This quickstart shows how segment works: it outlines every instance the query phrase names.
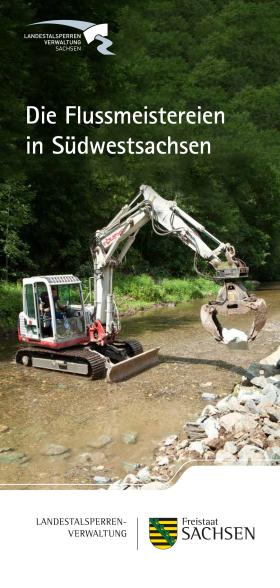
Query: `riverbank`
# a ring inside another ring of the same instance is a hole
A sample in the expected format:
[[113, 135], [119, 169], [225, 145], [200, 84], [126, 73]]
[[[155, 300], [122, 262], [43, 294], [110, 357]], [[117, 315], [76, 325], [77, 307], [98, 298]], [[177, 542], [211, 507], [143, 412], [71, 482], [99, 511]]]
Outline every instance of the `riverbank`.
[[[146, 274], [136, 276], [117, 274], [115, 281], [115, 296], [121, 316], [134, 315], [137, 311], [144, 310], [157, 306], [171, 305], [216, 294], [218, 290], [218, 286], [213, 282], [202, 278], [192, 278], [180, 279], [170, 278], [156, 279]], [[0, 335], [3, 336], [16, 333], [17, 327], [18, 315], [22, 308], [22, 289], [21, 284], [6, 283], [2, 282], [0, 285]], [[84, 296], [88, 293], [86, 281], [83, 285]]]
[[210, 401], [195, 421], [187, 421], [181, 433], [170, 435], [162, 441], [155, 450], [153, 462], [148, 466], [137, 467], [122, 479], [116, 481], [110, 485], [109, 489], [125, 490], [131, 487], [150, 489], [165, 489], [176, 478], [178, 473], [190, 464], [217, 465], [250, 465], [267, 466], [280, 465], [280, 346], [274, 353], [258, 363], [252, 363], [245, 372], [240, 383], [236, 384], [231, 394], [218, 400], [216, 395], [209, 392], [204, 393], [205, 400]]

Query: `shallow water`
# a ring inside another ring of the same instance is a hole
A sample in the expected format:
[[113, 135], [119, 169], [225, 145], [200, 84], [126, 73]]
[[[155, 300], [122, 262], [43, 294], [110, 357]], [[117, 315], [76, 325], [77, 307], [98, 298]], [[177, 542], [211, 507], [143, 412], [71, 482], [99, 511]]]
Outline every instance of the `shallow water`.
[[[245, 367], [253, 361], [257, 361], [272, 351], [280, 339], [280, 287], [257, 292], [267, 300], [269, 317], [267, 325], [255, 343], [251, 344], [248, 351], [232, 351], [222, 344], [216, 343], [202, 328], [199, 321], [199, 310], [203, 301], [199, 300], [171, 308], [161, 308], [138, 314], [122, 320], [122, 336], [140, 339], [146, 349], [160, 345], [162, 362], [155, 368], [121, 384], [108, 384], [103, 381], [94, 382], [81, 377], [19, 366], [12, 362], [17, 343], [13, 340], [0, 341], [1, 360], [0, 365], [1, 389], [0, 396], [0, 425], [7, 425], [10, 431], [0, 434], [0, 449], [10, 447], [27, 455], [30, 460], [25, 463], [0, 464], [0, 485], [21, 484], [24, 489], [32, 484], [47, 485], [92, 483], [93, 475], [113, 477], [125, 476], [124, 462], [148, 464], [152, 459], [153, 450], [165, 436], [179, 431], [186, 421], [197, 417], [202, 408], [208, 403], [201, 399], [202, 392], [211, 391], [223, 396], [230, 392], [235, 382], [239, 381]], [[77, 456], [86, 451], [101, 452], [100, 463], [105, 469], [89, 476], [86, 469], [76, 468]], [[40, 453], [46, 443], [62, 444], [70, 450], [66, 456], [45, 456]], [[222, 322], [226, 326], [234, 326], [248, 331], [252, 316], [235, 317]], [[101, 434], [111, 435], [113, 441], [101, 449], [90, 449], [88, 444]], [[137, 443], [126, 445], [121, 437], [127, 431], [138, 432]]]

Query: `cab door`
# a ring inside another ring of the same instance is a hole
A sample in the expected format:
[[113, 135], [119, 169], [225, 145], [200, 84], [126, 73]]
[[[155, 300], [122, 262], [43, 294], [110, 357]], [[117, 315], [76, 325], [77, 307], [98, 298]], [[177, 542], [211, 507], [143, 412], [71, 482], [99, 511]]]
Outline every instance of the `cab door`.
[[31, 339], [40, 339], [40, 330], [38, 316], [38, 310], [35, 296], [34, 283], [24, 284], [24, 308], [25, 318], [26, 336]]

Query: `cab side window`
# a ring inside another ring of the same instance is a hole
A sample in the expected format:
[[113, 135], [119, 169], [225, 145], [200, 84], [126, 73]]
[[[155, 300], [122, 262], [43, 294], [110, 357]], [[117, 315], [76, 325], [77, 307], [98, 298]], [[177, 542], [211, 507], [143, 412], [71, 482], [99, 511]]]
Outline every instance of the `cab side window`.
[[25, 286], [25, 291], [26, 309], [26, 313], [28, 317], [32, 318], [36, 318], [35, 307], [34, 300], [33, 285], [29, 284]]

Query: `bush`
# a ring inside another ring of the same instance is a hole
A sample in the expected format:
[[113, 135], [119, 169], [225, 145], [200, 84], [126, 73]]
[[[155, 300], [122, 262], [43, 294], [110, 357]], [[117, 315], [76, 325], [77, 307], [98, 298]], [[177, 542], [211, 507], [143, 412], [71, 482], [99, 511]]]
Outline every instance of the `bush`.
[[3, 332], [12, 331], [16, 331], [17, 327], [18, 314], [22, 309], [22, 288], [20, 284], [15, 284], [3, 282], [0, 282], [0, 331]]
[[155, 279], [150, 276], [145, 274], [138, 276], [126, 276], [118, 274], [115, 280], [115, 295], [121, 309], [126, 307], [133, 306], [134, 301], [138, 307], [140, 302], [144, 306], [150, 305], [156, 303], [178, 303], [197, 298], [201, 298], [207, 295], [217, 293], [218, 287], [214, 282], [201, 278], [174, 279], [170, 278]]

